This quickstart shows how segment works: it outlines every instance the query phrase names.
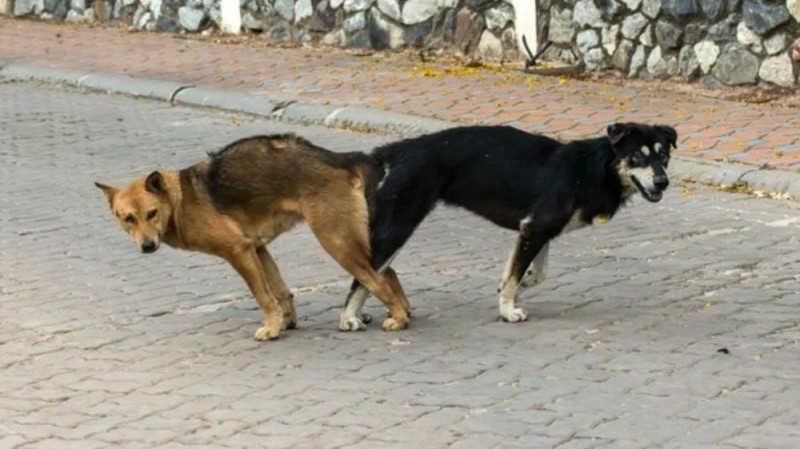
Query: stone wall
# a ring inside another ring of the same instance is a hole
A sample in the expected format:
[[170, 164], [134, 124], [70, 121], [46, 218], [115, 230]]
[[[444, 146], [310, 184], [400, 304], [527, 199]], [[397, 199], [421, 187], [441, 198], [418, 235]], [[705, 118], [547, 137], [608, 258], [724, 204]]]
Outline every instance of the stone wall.
[[797, 83], [797, 60], [800, 54], [792, 55], [793, 42], [800, 34], [800, 0], [539, 0], [540, 41], [550, 40], [553, 44], [546, 57], [572, 63], [583, 63], [587, 70], [616, 69], [628, 76], [649, 79], [677, 76], [690, 81], [700, 79], [708, 86], [753, 84], [764, 82], [791, 87]]
[[[466, 55], [495, 60], [518, 60], [522, 53], [517, 38], [524, 34], [514, 22], [515, 3], [536, 1], [536, 36], [526, 36], [533, 46], [551, 43], [542, 59], [583, 65], [587, 71], [616, 70], [627, 76], [647, 79], [677, 77], [690, 81], [700, 80], [708, 86], [767, 83], [793, 87], [797, 82], [797, 62], [800, 58], [800, 24], [800, 0], [240, 0], [243, 28], [278, 41], [317, 42], [346, 47], [385, 49], [434, 47], [456, 50]], [[221, 22], [219, 0], [14, 0], [14, 14], [78, 21], [94, 20], [92, 2], [105, 1], [105, 19], [121, 20], [138, 29], [175, 32], [194, 32], [217, 28]], [[530, 14], [533, 10], [531, 2], [517, 9]]]
[[[478, 54], [490, 59], [517, 58], [513, 20], [513, 7], [505, 0], [241, 0], [242, 26], [247, 31], [266, 34], [272, 40], [304, 43], [314, 41], [345, 47], [387, 49], [410, 47], [456, 48], [467, 54]], [[123, 21], [140, 30], [179, 32], [195, 32], [220, 27], [220, 0], [94, 0], [106, 2], [107, 18]], [[86, 0], [16, 0], [15, 15], [37, 15], [45, 19], [92, 20], [94, 16], [91, 7], [87, 9]]]

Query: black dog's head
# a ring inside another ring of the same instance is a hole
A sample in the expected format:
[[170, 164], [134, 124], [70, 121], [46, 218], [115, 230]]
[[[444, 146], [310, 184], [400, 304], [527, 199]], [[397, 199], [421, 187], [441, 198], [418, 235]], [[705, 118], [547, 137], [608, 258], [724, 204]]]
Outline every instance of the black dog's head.
[[645, 199], [651, 202], [657, 202], [661, 200], [663, 192], [668, 187], [669, 183], [666, 171], [670, 157], [670, 148], [676, 148], [677, 140], [677, 133], [674, 128], [667, 126], [653, 126], [636, 123], [615, 123], [607, 127], [608, 137], [612, 147], [619, 158], [618, 172], [624, 185], [630, 188], [638, 190]]

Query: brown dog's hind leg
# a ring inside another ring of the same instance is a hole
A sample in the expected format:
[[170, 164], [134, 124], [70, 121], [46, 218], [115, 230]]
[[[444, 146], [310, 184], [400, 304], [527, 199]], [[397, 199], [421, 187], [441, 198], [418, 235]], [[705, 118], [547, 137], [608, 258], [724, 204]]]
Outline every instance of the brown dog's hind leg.
[[411, 307], [406, 295], [400, 283], [396, 273], [391, 267], [387, 267], [384, 271], [384, 276], [388, 281], [393, 292], [397, 298], [401, 301], [406, 312], [409, 317], [411, 314]]
[[278, 339], [283, 328], [283, 313], [277, 299], [268, 286], [262, 265], [252, 243], [238, 244], [237, 249], [228, 254], [226, 258], [229, 262], [244, 279], [260, 307], [263, 315], [263, 326], [257, 330], [254, 336], [257, 340]]
[[[314, 202], [327, 205], [323, 208], [310, 208], [303, 214], [307, 222], [326, 252], [330, 255], [349, 273], [380, 300], [389, 310], [390, 316], [381, 324], [384, 330], [400, 330], [408, 327], [407, 301], [400, 298], [395, 292], [388, 277], [375, 271], [371, 266], [366, 213], [366, 206], [363, 202], [363, 195], [357, 195], [353, 192], [354, 201], [345, 201], [346, 195], [338, 195], [323, 199], [318, 199]], [[330, 210], [335, 207], [338, 213], [336, 217], [329, 217]]]
[[294, 305], [294, 297], [290, 290], [282, 278], [276, 263], [265, 246], [259, 246], [256, 251], [261, 264], [263, 268], [267, 284], [272, 291], [277, 297], [279, 303], [283, 309], [284, 325], [284, 329], [296, 329], [297, 321], [296, 311]]
[[383, 330], [392, 331], [405, 329], [409, 322], [407, 310], [408, 304], [406, 299], [405, 303], [392, 287], [391, 282], [387, 276], [376, 272], [371, 268], [368, 257], [364, 257], [365, 265], [351, 260], [347, 260], [340, 263], [343, 267], [380, 300], [386, 306], [389, 311], [390, 316], [382, 324]]

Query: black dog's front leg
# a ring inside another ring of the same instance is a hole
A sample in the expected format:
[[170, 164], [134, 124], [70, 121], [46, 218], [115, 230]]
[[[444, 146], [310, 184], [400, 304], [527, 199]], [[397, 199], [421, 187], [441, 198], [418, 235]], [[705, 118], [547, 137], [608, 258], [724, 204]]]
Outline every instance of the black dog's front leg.
[[508, 322], [518, 322], [527, 320], [527, 315], [524, 309], [517, 307], [515, 303], [521, 280], [533, 260], [546, 246], [551, 239], [557, 235], [557, 231], [553, 231], [555, 227], [536, 225], [531, 219], [527, 219], [522, 222], [516, 244], [509, 255], [500, 288], [499, 305], [499, 311], [502, 318]]

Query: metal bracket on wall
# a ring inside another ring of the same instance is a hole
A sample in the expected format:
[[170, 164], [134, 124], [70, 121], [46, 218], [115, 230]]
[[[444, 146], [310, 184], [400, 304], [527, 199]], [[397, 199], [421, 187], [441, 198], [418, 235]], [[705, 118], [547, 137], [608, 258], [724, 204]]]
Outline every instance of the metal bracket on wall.
[[528, 45], [527, 41], [526, 36], [522, 35], [522, 41], [523, 45], [528, 55], [528, 58], [525, 62], [525, 66], [524, 68], [526, 72], [530, 67], [537, 65], [537, 61], [549, 47], [552, 43], [551, 41], [547, 41], [537, 53], [536, 55], [533, 54]]

